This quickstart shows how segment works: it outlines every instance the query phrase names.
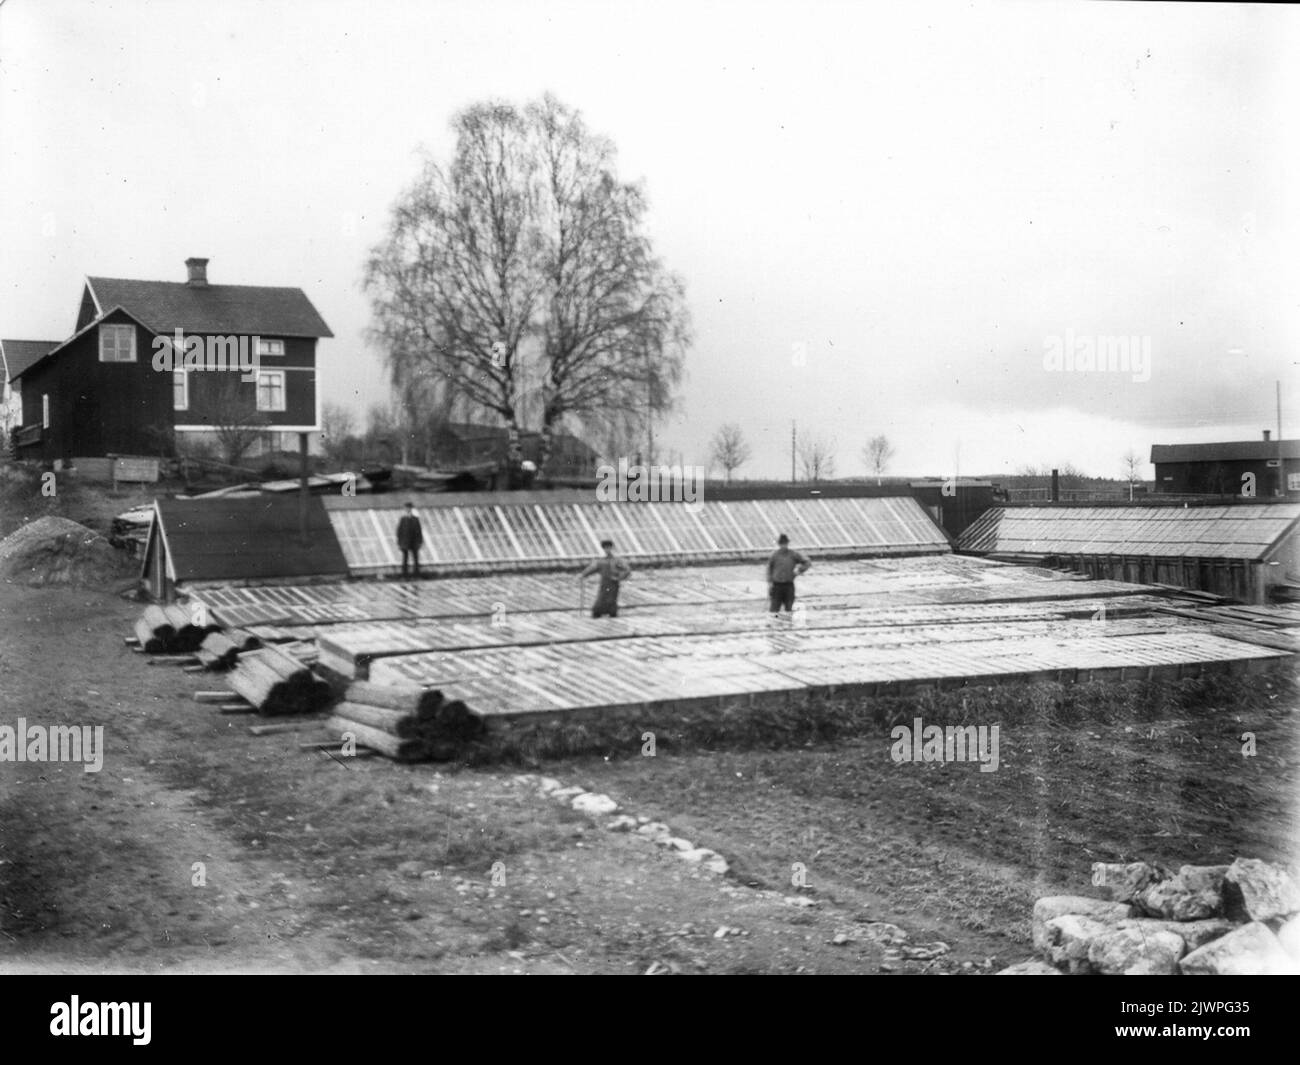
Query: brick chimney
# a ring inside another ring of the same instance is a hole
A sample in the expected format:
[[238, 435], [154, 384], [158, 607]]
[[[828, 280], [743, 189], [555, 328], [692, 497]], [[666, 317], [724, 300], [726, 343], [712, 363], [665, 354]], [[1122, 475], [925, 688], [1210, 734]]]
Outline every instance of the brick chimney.
[[185, 263], [188, 273], [188, 284], [193, 287], [206, 287], [208, 284], [206, 270], [208, 258], [188, 258]]
[[1270, 440], [1270, 435], [1271, 431], [1267, 429], [1262, 430], [1263, 436], [1263, 440], [1266, 442]]

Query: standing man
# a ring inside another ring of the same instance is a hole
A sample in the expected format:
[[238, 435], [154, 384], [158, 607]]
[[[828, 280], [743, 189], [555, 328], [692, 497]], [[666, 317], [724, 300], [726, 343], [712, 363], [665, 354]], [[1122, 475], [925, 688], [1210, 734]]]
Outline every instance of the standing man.
[[413, 503], [409, 501], [405, 503], [405, 514], [399, 521], [397, 528], [397, 543], [402, 555], [402, 578], [408, 577], [408, 554], [414, 562], [414, 577], [419, 578], [419, 552], [423, 542], [421, 525], [414, 513]]
[[792, 611], [795, 598], [795, 578], [805, 573], [811, 567], [811, 562], [799, 552], [789, 549], [789, 537], [783, 533], [778, 537], [778, 548], [769, 559], [767, 567], [767, 576], [769, 584], [769, 607], [771, 615], [776, 615], [782, 610], [788, 613]]
[[591, 615], [595, 619], [603, 616], [618, 617], [618, 598], [620, 582], [631, 576], [631, 569], [627, 562], [614, 554], [614, 541], [606, 539], [600, 543], [605, 552], [604, 557], [588, 565], [579, 576], [580, 585], [591, 574], [596, 573], [600, 574], [600, 585]]

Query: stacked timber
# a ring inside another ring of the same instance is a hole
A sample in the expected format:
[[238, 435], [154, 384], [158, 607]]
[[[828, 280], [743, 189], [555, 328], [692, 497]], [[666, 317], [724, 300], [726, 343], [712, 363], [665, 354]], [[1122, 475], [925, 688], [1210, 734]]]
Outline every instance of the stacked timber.
[[327, 726], [342, 739], [350, 734], [357, 743], [400, 761], [448, 760], [455, 757], [465, 743], [482, 735], [485, 725], [461, 700], [446, 700], [440, 691], [411, 686], [387, 685], [355, 680], [347, 688], [343, 702], [334, 707]]
[[313, 674], [309, 667], [284, 650], [273, 645], [267, 645], [257, 650], [239, 654], [228, 678], [229, 686], [254, 707], [259, 714], [266, 716], [314, 713], [327, 707], [333, 696], [328, 684]]
[[256, 637], [242, 630], [234, 629], [227, 631], [215, 631], [206, 635], [195, 655], [207, 669], [222, 671], [231, 669], [236, 665], [239, 654], [259, 648], [262, 642]]
[[209, 634], [218, 631], [216, 624], [197, 625], [189, 610], [179, 605], [149, 605], [135, 624], [135, 635], [141, 650], [152, 654], [195, 653]]

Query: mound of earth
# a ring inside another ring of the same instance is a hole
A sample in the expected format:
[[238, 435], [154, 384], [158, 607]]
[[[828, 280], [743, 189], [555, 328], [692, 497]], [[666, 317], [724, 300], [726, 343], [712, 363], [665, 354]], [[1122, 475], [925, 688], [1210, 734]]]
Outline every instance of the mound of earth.
[[132, 563], [95, 531], [68, 519], [55, 516], [44, 516], [23, 526], [0, 542], [0, 579], [34, 586], [49, 585], [100, 585], [121, 580], [133, 571]]

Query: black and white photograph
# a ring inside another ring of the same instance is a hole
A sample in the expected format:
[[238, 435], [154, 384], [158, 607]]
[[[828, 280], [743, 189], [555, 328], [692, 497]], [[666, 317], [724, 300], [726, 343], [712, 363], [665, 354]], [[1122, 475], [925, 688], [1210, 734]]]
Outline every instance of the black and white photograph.
[[[151, 1040], [131, 977], [182, 975], [869, 976], [1300, 975], [1300, 65], [1300, 10], [1286, 5], [985, 0], [928, 3], [437, 0], [0, 0], [0, 975], [59, 977], [48, 1037]], [[1093, 983], [1096, 1038], [1251, 1042], [1248, 985]], [[63, 978], [125, 979], [112, 1002]]]

